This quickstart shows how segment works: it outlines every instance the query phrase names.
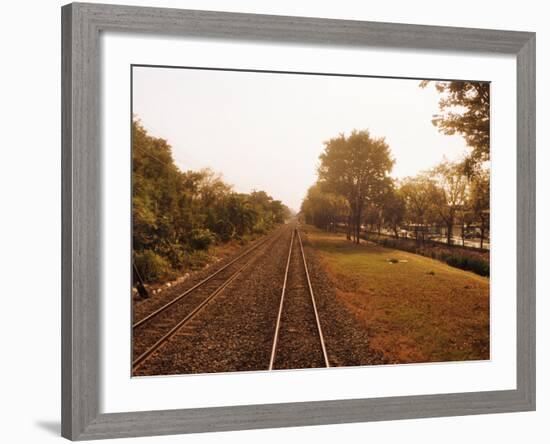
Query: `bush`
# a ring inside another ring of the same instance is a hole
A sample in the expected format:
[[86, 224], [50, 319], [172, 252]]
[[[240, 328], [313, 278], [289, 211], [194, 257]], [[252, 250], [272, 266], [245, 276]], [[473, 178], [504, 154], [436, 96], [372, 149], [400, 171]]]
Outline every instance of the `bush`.
[[266, 222], [262, 221], [261, 221], [255, 225], [252, 230], [252, 233], [261, 235], [267, 233], [269, 230], [268, 224]]
[[168, 261], [170, 265], [173, 269], [177, 269], [181, 267], [185, 260], [186, 248], [185, 246], [177, 243], [162, 242], [154, 252], [159, 255]]
[[189, 238], [189, 243], [191, 247], [195, 250], [206, 250], [210, 245], [214, 243], [216, 239], [214, 234], [210, 230], [206, 229], [195, 229], [191, 231]]
[[490, 276], [490, 266], [488, 252], [486, 258], [482, 252], [476, 252], [456, 246], [449, 246], [440, 244], [436, 244], [428, 241], [424, 242], [417, 242], [413, 239], [397, 239], [392, 237], [382, 236], [372, 233], [368, 233], [368, 240], [375, 242], [387, 248], [397, 249], [408, 252], [421, 255], [442, 261], [451, 266], [468, 271], [471, 271], [482, 276]]
[[468, 271], [471, 271], [479, 275], [484, 276], [489, 276], [490, 272], [490, 267], [488, 262], [483, 260], [471, 257], [461, 256], [456, 255], [452, 254], [445, 254], [441, 257], [448, 265]]
[[235, 232], [235, 228], [233, 224], [226, 220], [219, 220], [215, 225], [214, 229], [218, 236], [222, 242], [226, 242], [230, 240], [234, 236]]
[[148, 250], [143, 250], [134, 254], [134, 258], [135, 264], [142, 278], [146, 282], [157, 282], [170, 277], [174, 273], [167, 259], [166, 259], [152, 251]]
[[193, 252], [186, 254], [185, 259], [184, 266], [189, 269], [194, 270], [203, 268], [206, 265], [211, 261], [211, 257], [204, 251], [197, 250]]

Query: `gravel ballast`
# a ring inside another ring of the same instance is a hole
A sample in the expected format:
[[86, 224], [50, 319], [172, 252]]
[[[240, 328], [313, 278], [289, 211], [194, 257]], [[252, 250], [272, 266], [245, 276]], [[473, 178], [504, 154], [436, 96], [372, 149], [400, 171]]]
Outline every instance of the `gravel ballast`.
[[369, 332], [337, 297], [334, 286], [322, 265], [314, 248], [309, 244], [306, 234], [301, 233], [306, 258], [321, 324], [331, 367], [346, 366], [378, 365], [387, 363], [381, 354], [374, 351], [369, 347]]
[[222, 372], [264, 370], [268, 368], [270, 352], [277, 312], [291, 230], [285, 227], [283, 235], [274, 244], [261, 248], [262, 252], [257, 258], [238, 278], [213, 300], [187, 325], [180, 330], [136, 371], [134, 375], [148, 375]]
[[298, 237], [295, 234], [290, 261], [287, 284], [284, 298], [274, 365], [274, 369], [322, 368], [326, 367], [321, 346], [321, 341], [317, 326], [314, 310], [307, 280]]
[[[292, 230], [292, 226], [285, 226], [277, 241], [259, 248], [258, 255], [243, 272], [222, 292], [209, 303], [187, 324], [178, 331], [133, 373], [137, 376], [268, 370]], [[332, 283], [304, 234], [302, 234], [306, 258], [329, 359], [330, 367], [384, 364], [384, 359], [369, 348], [368, 331], [361, 325], [336, 296]], [[274, 369], [319, 368], [325, 366], [321, 349], [297, 237], [292, 253]], [[145, 334], [139, 341], [135, 335], [134, 352], [145, 349], [146, 344], [155, 342]], [[167, 325], [191, 309], [191, 297], [188, 306], [172, 316]]]

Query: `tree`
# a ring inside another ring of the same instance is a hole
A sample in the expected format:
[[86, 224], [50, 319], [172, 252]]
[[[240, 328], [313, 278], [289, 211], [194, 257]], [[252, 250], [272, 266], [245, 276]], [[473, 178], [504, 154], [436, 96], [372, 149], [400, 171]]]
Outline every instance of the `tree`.
[[402, 192], [393, 185], [384, 197], [382, 208], [382, 216], [385, 224], [393, 231], [396, 238], [398, 238], [398, 229], [404, 219], [406, 212], [406, 202]]
[[489, 170], [485, 169], [480, 171], [472, 177], [469, 196], [469, 205], [472, 210], [473, 215], [476, 221], [478, 221], [480, 225], [480, 248], [483, 248], [483, 245], [487, 230], [489, 229], [490, 215], [490, 177]]
[[150, 136], [138, 120], [134, 120], [132, 126], [132, 212], [134, 265], [145, 282], [159, 281], [174, 276], [185, 267], [204, 260], [204, 254], [196, 254], [197, 261], [193, 261], [194, 253], [208, 248], [213, 242], [224, 242], [250, 234], [266, 232], [289, 217], [290, 209], [261, 190], [246, 194], [235, 193], [230, 185], [224, 182], [221, 176], [208, 169], [182, 172], [174, 163], [171, 148], [166, 140]]
[[249, 199], [258, 214], [258, 218], [254, 227], [254, 232], [263, 232], [265, 231], [275, 224], [284, 223], [291, 215], [290, 209], [279, 200], [275, 200], [264, 191], [253, 191], [250, 194]]
[[361, 223], [364, 209], [369, 203], [374, 203], [384, 192], [391, 182], [388, 175], [393, 166], [394, 162], [390, 155], [389, 147], [383, 138], [372, 138], [368, 130], [360, 131], [354, 130], [347, 139], [342, 133], [337, 137], [325, 142], [325, 151], [319, 156], [321, 163], [318, 169], [319, 181], [323, 190], [344, 196], [349, 205], [350, 211], [348, 219], [348, 238], [353, 232], [354, 242], [359, 243]]
[[366, 214], [364, 220], [368, 231], [372, 232], [376, 231], [378, 235], [380, 235], [382, 226], [384, 221], [383, 214], [383, 208], [384, 202], [383, 202], [383, 197], [380, 197], [376, 203], [374, 202], [368, 204], [366, 208]]
[[[463, 165], [468, 176], [473, 174], [482, 164], [490, 159], [490, 84], [486, 82], [472, 82], [452, 81], [450, 82], [436, 82], [435, 86], [438, 92], [443, 95], [439, 102], [440, 113], [433, 116], [432, 123], [443, 133], [447, 135], [459, 134], [463, 136], [467, 144], [472, 150], [470, 154], [465, 160]], [[426, 87], [430, 81], [422, 81], [420, 87]]]
[[452, 242], [452, 230], [456, 219], [457, 213], [463, 209], [466, 204], [468, 180], [463, 171], [462, 165], [445, 160], [428, 172], [437, 185], [439, 190], [435, 195], [434, 203], [441, 218], [446, 226], [447, 242], [450, 246]]
[[270, 210], [273, 215], [273, 222], [279, 224], [283, 223], [291, 217], [292, 213], [290, 209], [279, 200], [273, 200], [270, 205]]
[[408, 177], [404, 179], [400, 188], [400, 193], [405, 201], [406, 207], [406, 216], [409, 221], [414, 224], [415, 237], [418, 241], [418, 232], [420, 227], [423, 241], [424, 237], [424, 230], [427, 224], [435, 221], [436, 210], [434, 204], [440, 193], [433, 179], [426, 173], [422, 173], [414, 177]]
[[392, 231], [397, 239], [398, 231], [400, 225], [404, 219], [406, 211], [406, 203], [404, 198], [394, 182], [392, 180], [389, 185], [374, 203], [369, 204], [365, 221], [370, 227], [371, 232], [375, 228], [380, 236], [382, 227], [386, 227]]
[[[133, 245], [138, 250], [147, 249], [161, 254], [167, 252], [166, 242], [175, 246], [179, 244], [180, 237], [191, 224], [191, 214], [186, 212], [179, 214], [177, 210], [180, 203], [188, 201], [190, 197], [186, 185], [181, 179], [179, 170], [173, 163], [170, 145], [163, 139], [153, 138], [148, 135], [140, 122], [134, 121], [132, 126], [133, 136], [132, 165], [133, 183], [132, 194], [133, 234]], [[181, 223], [178, 230], [171, 230], [176, 219]]]
[[226, 210], [226, 219], [236, 228], [235, 233], [240, 239], [246, 232], [251, 232], [256, 224], [260, 214], [254, 207], [248, 196], [244, 194], [233, 193], [228, 196], [225, 204]]
[[302, 203], [301, 208], [301, 212], [305, 219], [306, 223], [315, 225], [316, 227], [324, 229], [328, 231], [335, 231], [338, 224], [346, 219], [349, 209], [348, 203], [344, 197], [333, 193], [325, 193], [318, 182], [308, 189], [306, 197]]

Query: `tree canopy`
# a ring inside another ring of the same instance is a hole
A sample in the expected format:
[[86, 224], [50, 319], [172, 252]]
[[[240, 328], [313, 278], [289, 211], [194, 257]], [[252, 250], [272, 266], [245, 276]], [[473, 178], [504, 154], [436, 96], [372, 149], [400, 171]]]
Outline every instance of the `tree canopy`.
[[341, 195], [334, 193], [324, 192], [318, 182], [309, 188], [306, 197], [302, 203], [301, 211], [305, 218], [307, 223], [326, 229], [328, 231], [332, 231], [336, 229], [337, 224], [344, 223], [347, 219], [349, 212], [349, 205], [347, 200]]
[[[470, 155], [465, 159], [464, 166], [468, 174], [474, 171], [484, 162], [490, 160], [490, 84], [486, 82], [474, 82], [453, 81], [449, 82], [435, 82], [435, 87], [442, 95], [439, 104], [439, 114], [434, 114], [432, 122], [440, 131], [447, 135], [459, 134], [463, 136], [468, 146], [472, 149]], [[420, 87], [426, 87], [430, 81], [422, 81]]]
[[[327, 230], [334, 230], [344, 226], [349, 238], [358, 243], [360, 235], [366, 235], [369, 230], [380, 233], [383, 228], [398, 237], [401, 228], [413, 233], [418, 241], [424, 241], [426, 235], [439, 237], [444, 233], [448, 244], [452, 244], [456, 226], [462, 227], [462, 243], [468, 230], [472, 229], [479, 235], [481, 249], [488, 233], [490, 216], [490, 177], [488, 168], [479, 167], [470, 177], [465, 173], [463, 160], [452, 162], [444, 158], [439, 164], [414, 176], [398, 180], [387, 176], [393, 163], [388, 146], [380, 138], [376, 144], [367, 132], [362, 132], [362, 141], [358, 141], [341, 135], [325, 144], [325, 149], [320, 157], [321, 161], [318, 171], [318, 181], [310, 187], [301, 207], [301, 213], [306, 222]], [[350, 139], [355, 142], [348, 145]]]
[[[445, 159], [431, 169], [419, 173], [415, 176], [397, 180], [389, 176], [394, 164], [389, 147], [384, 138], [373, 138], [368, 130], [359, 131], [355, 130], [347, 137], [341, 134], [325, 143], [320, 158], [317, 181], [309, 190], [302, 204], [301, 211], [307, 222], [322, 228], [333, 229], [337, 226], [345, 226], [348, 238], [358, 242], [363, 226], [366, 232], [375, 228], [379, 233], [385, 228], [398, 237], [401, 226], [407, 232], [414, 231], [417, 240], [423, 241], [426, 234], [440, 237], [444, 233], [450, 245], [457, 225], [461, 226], [463, 245], [467, 230], [473, 229], [476, 234], [480, 234], [481, 248], [489, 228], [490, 175], [487, 163], [490, 159], [490, 84], [485, 82], [472, 82], [452, 81], [448, 82], [435, 82], [435, 88], [441, 95], [438, 114], [434, 114], [432, 122], [445, 135], [459, 134], [464, 138], [470, 150], [462, 159], [452, 162]], [[420, 87], [426, 87], [431, 81], [422, 81]]]
[[325, 148], [319, 158], [321, 162], [318, 171], [319, 183], [322, 189], [342, 195], [347, 201], [350, 209], [350, 228], [353, 227], [353, 235], [357, 244], [359, 241], [360, 227], [364, 209], [369, 203], [374, 203], [383, 196], [391, 182], [388, 176], [393, 166], [394, 162], [390, 154], [390, 149], [384, 138], [375, 138], [371, 136], [368, 130], [354, 131], [347, 137], [341, 134], [325, 143]]
[[249, 193], [237, 193], [217, 174], [207, 169], [199, 171], [182, 171], [174, 164], [171, 148], [166, 140], [150, 136], [138, 120], [132, 123], [132, 199], [133, 249], [134, 260], [141, 275], [147, 281], [160, 280], [174, 275], [186, 268], [202, 265], [206, 259], [204, 253], [212, 244], [242, 239], [247, 236], [266, 232], [290, 217], [290, 210], [280, 201], [274, 199], [262, 190]]

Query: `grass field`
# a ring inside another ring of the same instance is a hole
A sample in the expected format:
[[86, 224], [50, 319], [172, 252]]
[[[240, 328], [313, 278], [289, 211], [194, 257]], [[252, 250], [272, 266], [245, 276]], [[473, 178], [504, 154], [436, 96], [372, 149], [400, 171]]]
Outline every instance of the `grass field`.
[[315, 247], [336, 289], [336, 294], [366, 327], [371, 335], [371, 347], [383, 353], [391, 363], [407, 363], [476, 360], [489, 360], [489, 279], [452, 267], [433, 259], [402, 251], [385, 248], [372, 243], [356, 245], [346, 240], [343, 235], [323, 232], [311, 227], [304, 227], [311, 245]]

